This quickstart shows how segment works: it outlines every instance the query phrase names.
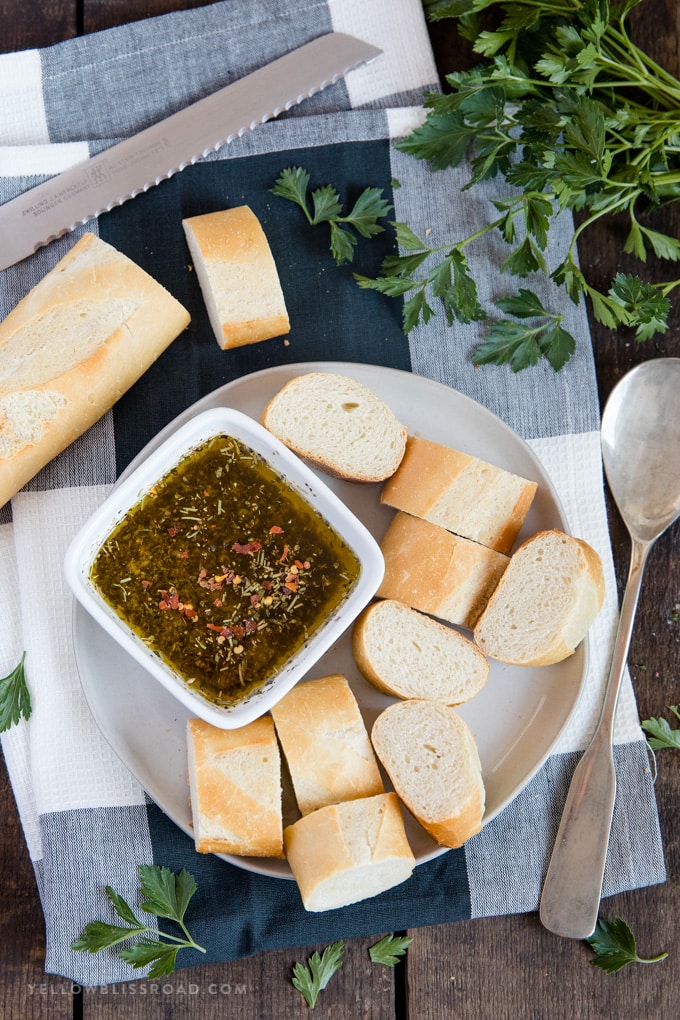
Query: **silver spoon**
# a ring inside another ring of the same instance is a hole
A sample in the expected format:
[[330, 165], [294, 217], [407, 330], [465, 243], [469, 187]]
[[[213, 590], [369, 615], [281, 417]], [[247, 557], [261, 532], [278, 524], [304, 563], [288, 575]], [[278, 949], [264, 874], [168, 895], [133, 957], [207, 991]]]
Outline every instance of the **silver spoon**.
[[579, 939], [590, 937], [596, 926], [616, 789], [612, 744], [614, 715], [626, 662], [644, 569], [649, 551], [656, 540], [680, 515], [680, 358], [662, 358], [643, 363], [627, 374], [613, 389], [603, 413], [601, 429], [602, 453], [607, 482], [632, 541], [630, 567], [621, 609], [612, 662], [599, 721], [592, 739], [575, 770], [563, 812], [542, 893], [539, 916], [544, 926], [558, 935]]

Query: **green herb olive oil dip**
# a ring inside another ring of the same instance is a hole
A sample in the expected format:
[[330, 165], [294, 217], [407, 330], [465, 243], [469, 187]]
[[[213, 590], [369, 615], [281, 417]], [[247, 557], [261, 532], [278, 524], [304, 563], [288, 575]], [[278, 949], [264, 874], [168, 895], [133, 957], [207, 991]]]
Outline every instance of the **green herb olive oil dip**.
[[354, 553], [313, 507], [256, 453], [235, 438], [220, 434], [197, 447], [142, 498], [110, 534], [94, 559], [89, 577], [103, 598], [144, 642], [207, 700], [219, 706], [231, 706], [271, 679], [342, 602], [359, 577], [359, 563]]

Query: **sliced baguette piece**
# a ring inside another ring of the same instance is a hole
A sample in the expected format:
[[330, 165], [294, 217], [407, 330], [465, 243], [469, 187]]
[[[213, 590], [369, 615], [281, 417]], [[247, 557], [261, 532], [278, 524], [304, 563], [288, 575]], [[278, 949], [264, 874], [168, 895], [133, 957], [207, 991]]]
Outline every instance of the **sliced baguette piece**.
[[381, 494], [381, 502], [439, 525], [459, 535], [506, 554], [510, 551], [516, 540], [536, 493], [537, 483], [480, 459], [424, 438], [409, 436], [404, 457], [394, 475], [385, 482]]
[[346, 678], [339, 673], [299, 683], [271, 709], [280, 744], [287, 763], [300, 813], [305, 815], [326, 805], [384, 792], [384, 786], [367, 731], [356, 699]]
[[0, 323], [0, 506], [7, 502], [27, 482], [93, 424], [131, 387], [189, 323], [189, 312], [133, 261], [91, 233], [85, 234]]
[[438, 702], [423, 700], [409, 700], [394, 703], [377, 716], [371, 732], [373, 746], [389, 777], [399, 798], [437, 843], [452, 848], [458, 847], [481, 830], [485, 804], [485, 792], [477, 746], [469, 726], [455, 710]]
[[222, 349], [230, 349], [287, 334], [290, 330], [289, 318], [274, 258], [264, 231], [258, 219], [249, 207], [241, 206], [188, 218], [182, 221], [185, 235], [215, 338]]
[[366, 679], [382, 692], [403, 699], [432, 699], [451, 706], [466, 702], [482, 689], [488, 677], [489, 665], [481, 650], [471, 641], [456, 630], [395, 600], [385, 599], [370, 604], [358, 618], [352, 631], [352, 649], [357, 666]]
[[407, 428], [399, 422], [387, 404], [362, 383], [341, 374], [313, 372], [293, 378], [268, 402], [261, 416], [262, 424], [298, 455], [333, 476], [359, 482], [381, 482], [396, 470], [403, 456], [406, 444]]
[[270, 857], [284, 857], [282, 810], [281, 759], [273, 723], [269, 716], [264, 716], [238, 729], [226, 730], [212, 726], [201, 719], [192, 718], [187, 721], [188, 768], [195, 846], [198, 853], [225, 853], [241, 856]]
[[390, 792], [324, 807], [298, 820], [284, 830], [286, 856], [299, 888], [304, 907], [311, 912], [335, 909], [372, 897], [407, 880], [413, 872], [415, 859], [406, 837], [402, 812], [396, 795]]
[[382, 539], [381, 546], [385, 562], [385, 575], [377, 593], [379, 597], [399, 601], [415, 609], [451, 623], [472, 629], [510, 561], [507, 556], [454, 534], [439, 526], [398, 510]]
[[475, 641], [489, 657], [507, 663], [523, 666], [545, 666], [561, 661], [571, 655], [583, 639], [602, 606], [605, 590], [602, 562], [597, 552], [588, 543], [557, 530], [540, 532], [529, 539], [515, 552], [505, 573], [474, 630]]

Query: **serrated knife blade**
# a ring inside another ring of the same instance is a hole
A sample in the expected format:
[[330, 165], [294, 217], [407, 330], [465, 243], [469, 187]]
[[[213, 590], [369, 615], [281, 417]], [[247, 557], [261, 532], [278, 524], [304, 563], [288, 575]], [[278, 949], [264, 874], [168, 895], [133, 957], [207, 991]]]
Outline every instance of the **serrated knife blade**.
[[145, 191], [251, 130], [332, 84], [349, 71], [377, 57], [383, 51], [346, 33], [331, 32], [306, 44], [81, 163], [69, 169], [0, 206], [0, 269], [5, 269], [32, 254], [35, 250]]

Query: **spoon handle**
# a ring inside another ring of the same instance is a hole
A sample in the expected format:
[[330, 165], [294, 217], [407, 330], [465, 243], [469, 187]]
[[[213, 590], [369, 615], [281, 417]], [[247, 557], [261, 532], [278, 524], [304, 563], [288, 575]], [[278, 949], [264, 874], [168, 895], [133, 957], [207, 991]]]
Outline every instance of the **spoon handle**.
[[622, 604], [610, 671], [599, 721], [591, 741], [574, 771], [543, 888], [540, 906], [540, 920], [546, 928], [561, 936], [580, 939], [590, 937], [596, 926], [616, 790], [616, 780], [612, 748], [613, 723], [617, 700], [626, 662], [645, 564], [650, 545], [633, 539], [630, 567]]

